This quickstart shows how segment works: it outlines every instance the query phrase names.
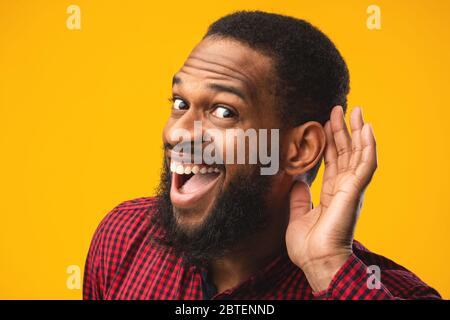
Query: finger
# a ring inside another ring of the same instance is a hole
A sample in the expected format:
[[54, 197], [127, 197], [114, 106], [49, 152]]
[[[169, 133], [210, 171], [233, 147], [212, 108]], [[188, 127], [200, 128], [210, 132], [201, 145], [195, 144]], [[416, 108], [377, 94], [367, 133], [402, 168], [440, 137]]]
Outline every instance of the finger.
[[361, 159], [356, 169], [355, 173], [359, 178], [363, 185], [360, 187], [364, 188], [370, 181], [377, 167], [377, 160], [376, 143], [374, 135], [372, 126], [369, 124], [365, 124], [362, 129], [361, 132], [362, 152]]
[[349, 165], [349, 169], [355, 170], [360, 161], [362, 153], [361, 131], [364, 124], [361, 108], [357, 107], [352, 110], [350, 117], [350, 125], [352, 132], [351, 136], [352, 142], [352, 152]]
[[324, 162], [325, 168], [324, 166], [323, 184], [329, 179], [337, 175], [337, 153], [333, 135], [331, 128], [330, 120], [325, 123], [324, 129], [326, 136], [326, 145], [324, 153]]
[[336, 145], [337, 155], [338, 172], [342, 172], [347, 170], [351, 154], [351, 138], [344, 120], [344, 115], [343, 110], [341, 106], [335, 106], [332, 111], [330, 116], [331, 124], [331, 128], [333, 132], [334, 140]]
[[294, 185], [291, 191], [290, 198], [290, 221], [297, 219], [301, 217], [307, 213], [312, 209], [312, 199], [310, 189], [306, 183], [302, 181], [297, 181]]

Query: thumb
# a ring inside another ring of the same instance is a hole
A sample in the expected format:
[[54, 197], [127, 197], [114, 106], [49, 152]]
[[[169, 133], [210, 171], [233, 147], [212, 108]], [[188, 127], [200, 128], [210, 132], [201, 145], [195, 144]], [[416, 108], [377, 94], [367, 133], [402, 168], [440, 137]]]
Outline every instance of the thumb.
[[312, 199], [310, 189], [306, 183], [302, 181], [297, 181], [293, 186], [291, 190], [290, 199], [290, 222], [294, 219], [299, 218], [310, 211], [312, 208]]

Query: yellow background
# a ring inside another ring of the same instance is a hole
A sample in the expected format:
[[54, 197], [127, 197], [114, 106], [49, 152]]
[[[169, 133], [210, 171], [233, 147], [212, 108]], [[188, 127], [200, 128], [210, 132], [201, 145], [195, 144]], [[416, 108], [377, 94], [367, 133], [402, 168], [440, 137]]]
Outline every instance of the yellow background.
[[[450, 61], [449, 1], [299, 1], [126, 1], [49, 1], [0, 0], [0, 298], [79, 299], [82, 291], [66, 288], [67, 265], [79, 265], [82, 269], [91, 237], [98, 223], [111, 208], [124, 200], [152, 195], [158, 182], [161, 159], [161, 131], [168, 113], [171, 78], [211, 22], [225, 14], [238, 9], [259, 9], [305, 18], [321, 28], [337, 45], [348, 63], [351, 75], [350, 106], [361, 105], [366, 119], [373, 124], [378, 144], [379, 168], [367, 192], [356, 237], [370, 249], [387, 256], [412, 270], [446, 297], [450, 298], [450, 245], [449, 232], [450, 212], [449, 123], [450, 111], [448, 100]], [[382, 30], [372, 31], [366, 28], [366, 8], [374, 3], [381, 7]], [[72, 3], [81, 7], [81, 30], [68, 30], [66, 9]], [[321, 177], [312, 191], [317, 202]]]

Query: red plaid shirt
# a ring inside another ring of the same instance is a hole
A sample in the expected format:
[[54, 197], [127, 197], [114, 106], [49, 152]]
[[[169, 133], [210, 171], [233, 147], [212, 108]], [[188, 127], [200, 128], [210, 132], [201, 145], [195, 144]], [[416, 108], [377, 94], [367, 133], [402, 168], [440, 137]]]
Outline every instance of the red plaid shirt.
[[[92, 240], [85, 267], [83, 294], [84, 299], [238, 299], [424, 299], [440, 299], [439, 293], [427, 285], [405, 268], [384, 257], [371, 252], [355, 241], [352, 255], [335, 275], [326, 291], [313, 293], [302, 270], [292, 263], [286, 254], [282, 254], [253, 276], [231, 289], [218, 293], [214, 292], [214, 287], [206, 281], [207, 270], [185, 264], [181, 258], [173, 254], [172, 249], [154, 240], [165, 235], [159, 226], [151, 223], [149, 217], [154, 211], [155, 198], [141, 198], [124, 202], [112, 210], [99, 225]], [[369, 275], [367, 267], [376, 264], [381, 270], [381, 286], [370, 289], [367, 284]]]

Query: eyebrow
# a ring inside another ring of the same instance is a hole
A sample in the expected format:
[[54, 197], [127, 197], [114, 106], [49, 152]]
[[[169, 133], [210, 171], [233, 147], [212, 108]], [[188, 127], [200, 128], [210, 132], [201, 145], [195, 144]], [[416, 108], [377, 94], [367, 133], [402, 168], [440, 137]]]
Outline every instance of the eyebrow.
[[172, 86], [174, 86], [176, 84], [181, 84], [182, 82], [181, 78], [180, 78], [175, 75], [174, 75], [172, 79]]
[[219, 84], [211, 83], [209, 85], [208, 83], [208, 88], [218, 92], [227, 92], [233, 94], [237, 96], [243, 100], [246, 101], [245, 95], [242, 92], [242, 91], [235, 87]]
[[[221, 92], [227, 92], [235, 95], [242, 99], [242, 100], [247, 101], [245, 94], [239, 89], [235, 87], [221, 84], [214, 83], [210, 83], [206, 86], [214, 91]], [[172, 80], [172, 86], [180, 84], [182, 84], [182, 79], [175, 75]]]

